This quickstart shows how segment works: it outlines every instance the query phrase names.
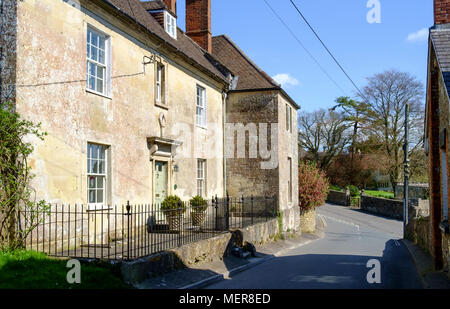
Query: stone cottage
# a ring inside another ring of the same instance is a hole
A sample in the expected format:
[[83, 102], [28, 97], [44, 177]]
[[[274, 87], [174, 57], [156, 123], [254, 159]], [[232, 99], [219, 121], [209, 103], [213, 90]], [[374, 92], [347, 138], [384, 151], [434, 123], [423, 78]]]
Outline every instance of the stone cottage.
[[430, 191], [430, 217], [431, 247], [436, 269], [448, 268], [449, 262], [449, 244], [450, 238], [448, 221], [449, 197], [449, 159], [450, 159], [448, 142], [449, 138], [449, 120], [450, 66], [450, 0], [434, 0], [434, 15], [435, 25], [430, 29], [429, 42], [427, 93], [425, 127], [425, 149], [429, 159]]
[[[36, 176], [32, 184], [38, 200], [43, 199], [51, 203], [75, 203], [88, 205], [93, 211], [124, 203], [128, 200], [134, 203], [161, 203], [166, 196], [175, 194], [186, 200], [197, 194], [205, 197], [230, 195], [275, 194], [279, 196], [280, 207], [290, 218], [284, 227], [294, 229], [297, 198], [296, 104], [286, 93], [242, 53], [235, 60], [246, 67], [242, 70], [232, 64], [232, 59], [213, 47], [222, 40], [226, 40], [226, 49], [230, 50], [236, 46], [224, 37], [211, 38], [211, 0], [186, 0], [186, 33], [177, 27], [176, 1], [99, 0], [25, 0], [21, 1], [2, 1], [2, 21], [9, 34], [1, 38], [3, 46], [12, 46], [2, 53], [1, 92], [1, 99], [14, 102], [17, 110], [24, 118], [40, 124], [48, 134], [44, 141], [32, 140], [36, 147], [30, 163]], [[274, 155], [263, 153], [261, 163], [277, 157], [276, 164], [260, 168], [251, 161], [226, 160], [225, 147], [227, 122], [255, 122], [261, 131], [261, 123], [268, 123], [266, 132], [278, 131], [270, 137], [276, 141], [264, 149], [275, 151]], [[242, 176], [253, 182], [255, 190], [249, 190], [249, 183], [241, 185], [233, 181]], [[255, 80], [249, 89], [245, 83], [246, 78], [250, 83], [253, 76]], [[248, 75], [247, 70], [256, 70], [258, 76]], [[239, 163], [246, 173], [239, 173]]]
[[226, 148], [226, 187], [230, 195], [234, 196], [239, 194], [260, 196], [269, 195], [275, 195], [279, 198], [280, 208], [289, 227], [297, 229], [299, 221], [298, 204], [298, 152], [297, 112], [299, 107], [293, 99], [266, 73], [253, 62], [227, 35], [212, 37], [213, 55], [235, 74], [235, 86], [227, 93], [226, 116], [227, 124], [225, 150]]

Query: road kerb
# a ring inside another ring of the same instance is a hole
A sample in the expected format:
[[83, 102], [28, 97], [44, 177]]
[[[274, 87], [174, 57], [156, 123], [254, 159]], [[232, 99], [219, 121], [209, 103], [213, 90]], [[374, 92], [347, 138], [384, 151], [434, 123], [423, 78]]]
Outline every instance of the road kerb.
[[240, 266], [231, 270], [215, 275], [209, 278], [204, 279], [198, 282], [184, 286], [178, 289], [199, 289], [229, 278], [239, 273], [257, 266], [261, 264], [269, 261], [290, 251], [308, 244], [312, 242], [321, 238], [321, 237], [305, 241], [299, 243], [290, 247], [282, 249], [275, 253], [259, 260], [252, 261], [248, 264]]

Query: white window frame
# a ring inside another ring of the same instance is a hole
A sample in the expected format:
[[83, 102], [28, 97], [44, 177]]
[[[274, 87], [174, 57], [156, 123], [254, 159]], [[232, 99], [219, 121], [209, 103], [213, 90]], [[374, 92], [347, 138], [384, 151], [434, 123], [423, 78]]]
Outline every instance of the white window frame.
[[[109, 96], [110, 94], [110, 36], [90, 26], [87, 27], [86, 44], [86, 91], [105, 96]], [[97, 35], [97, 45], [93, 44], [92, 39], [93, 34]], [[99, 79], [98, 69], [103, 69], [103, 79]], [[103, 39], [104, 48], [102, 50], [100, 42], [101, 39]], [[91, 74], [90, 68], [94, 67], [95, 73]], [[103, 61], [100, 61], [100, 55], [103, 51]], [[102, 89], [99, 88], [98, 83], [101, 80], [102, 85]], [[93, 49], [96, 53], [97, 56], [93, 57]], [[92, 79], [95, 85], [91, 86], [91, 84]]]
[[156, 62], [155, 73], [155, 104], [165, 106], [167, 105], [166, 91], [167, 83], [167, 66], [163, 62], [159, 61]]
[[177, 39], [177, 27], [176, 18], [173, 16], [167, 11], [165, 11], [164, 14], [165, 31], [169, 34], [172, 38]]
[[[206, 123], [207, 105], [206, 94], [206, 88], [203, 87], [199, 85], [197, 85], [196, 90], [196, 125], [203, 128], [206, 128], [207, 124]], [[199, 96], [199, 92], [200, 90], [200, 94]]]
[[197, 195], [199, 196], [206, 197], [206, 182], [207, 164], [207, 160], [201, 159], [197, 159]]
[[[107, 205], [108, 183], [109, 179], [108, 174], [108, 159], [108, 146], [95, 143], [88, 142], [87, 147], [87, 196], [88, 208], [93, 210], [98, 209], [103, 209]], [[98, 195], [98, 191], [102, 191], [101, 202], [99, 202]], [[94, 202], [91, 202], [91, 192], [94, 192], [95, 196], [94, 198]], [[103, 186], [99, 188], [99, 180], [101, 179]], [[94, 184], [91, 188], [91, 180], [94, 180]], [[97, 163], [97, 169], [94, 168], [94, 163]], [[103, 164], [103, 169], [100, 169], [102, 162]], [[97, 152], [94, 157], [93, 151]]]

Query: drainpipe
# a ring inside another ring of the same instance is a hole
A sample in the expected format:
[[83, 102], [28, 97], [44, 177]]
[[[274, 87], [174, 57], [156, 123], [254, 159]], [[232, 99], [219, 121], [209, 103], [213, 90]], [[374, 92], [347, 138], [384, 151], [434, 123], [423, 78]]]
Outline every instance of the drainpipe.
[[226, 106], [228, 94], [228, 93], [227, 89], [222, 92], [223, 106], [223, 124], [222, 122], [223, 130], [223, 186], [224, 184], [223, 194], [224, 198], [227, 194], [227, 188], [226, 171], [227, 173], [226, 165], [225, 146], [225, 142], [226, 134], [225, 130], [226, 118]]

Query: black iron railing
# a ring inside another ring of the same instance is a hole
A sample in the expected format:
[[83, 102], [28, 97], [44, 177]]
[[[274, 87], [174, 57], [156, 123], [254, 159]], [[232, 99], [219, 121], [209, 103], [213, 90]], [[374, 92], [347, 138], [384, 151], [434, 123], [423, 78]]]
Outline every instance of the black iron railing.
[[[143, 257], [187, 244], [213, 237], [230, 230], [242, 228], [269, 220], [276, 217], [278, 208], [276, 197], [258, 197], [222, 198], [214, 197], [201, 206], [193, 206], [186, 202], [179, 203], [179, 208], [171, 211], [162, 211], [160, 205], [154, 204], [144, 204], [115, 206], [53, 205], [48, 213], [40, 214], [38, 218], [39, 223], [28, 236], [24, 243], [26, 249], [44, 252], [51, 256], [97, 259], [122, 260], [131, 260]], [[20, 222], [29, 222], [26, 217], [37, 214], [22, 210]], [[29, 227], [22, 223], [19, 228], [25, 230]]]

